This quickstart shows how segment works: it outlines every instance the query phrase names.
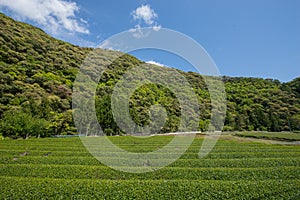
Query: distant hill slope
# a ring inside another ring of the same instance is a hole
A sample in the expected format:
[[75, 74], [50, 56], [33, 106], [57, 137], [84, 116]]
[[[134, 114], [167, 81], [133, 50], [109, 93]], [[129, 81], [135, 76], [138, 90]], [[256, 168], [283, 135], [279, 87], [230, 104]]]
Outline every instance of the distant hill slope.
[[[0, 13], [0, 114], [1, 118], [0, 131], [3, 135], [14, 135], [19, 138], [34, 135], [47, 136], [53, 134], [76, 134], [72, 117], [71, 102], [72, 86], [78, 70], [83, 60], [93, 49], [80, 47], [52, 38], [40, 29], [24, 23], [18, 22]], [[267, 130], [271, 131], [292, 130], [300, 130], [299, 78], [284, 84], [274, 80], [267, 80], [259, 78], [239, 78], [223, 77], [226, 86], [228, 110], [224, 130]], [[137, 89], [132, 98], [130, 112], [134, 121], [141, 125], [149, 124], [149, 107], [154, 104], [161, 104], [165, 106], [168, 113], [168, 118], [161, 132], [177, 131], [180, 114], [180, 108], [174, 94], [167, 89], [155, 84], [150, 84]], [[126, 54], [115, 60], [101, 77], [97, 91], [96, 106], [99, 122], [107, 134], [113, 134], [121, 132], [113, 120], [110, 107], [110, 95], [115, 84], [121, 76], [128, 69], [144, 63], [131, 56]], [[203, 79], [198, 73], [178, 71], [185, 76], [198, 96], [201, 119], [199, 123], [199, 129], [203, 131], [207, 129], [210, 117], [210, 103], [209, 94]], [[100, 54], [109, 59], [119, 53], [113, 51], [99, 50]], [[153, 70], [159, 70], [160, 66], [153, 66]], [[35, 128], [36, 132], [27, 132]]]
[[289, 82], [283, 85], [286, 85], [287, 87], [287, 89], [291, 89], [292, 92], [299, 98], [300, 98], [300, 77], [299, 77], [295, 79], [290, 82]]

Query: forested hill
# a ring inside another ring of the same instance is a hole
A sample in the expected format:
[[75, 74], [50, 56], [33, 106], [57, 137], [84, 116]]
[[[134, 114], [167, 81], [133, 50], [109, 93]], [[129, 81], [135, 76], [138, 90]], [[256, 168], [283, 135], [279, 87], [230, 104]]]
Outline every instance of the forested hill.
[[[63, 134], [76, 134], [72, 116], [71, 102], [72, 86], [78, 70], [82, 62], [92, 49], [79, 47], [53, 38], [41, 30], [28, 24], [18, 22], [0, 13], [0, 134], [13, 137], [44, 136]], [[265, 130], [269, 131], [300, 130], [300, 77], [288, 83], [281, 83], [276, 80], [256, 78], [241, 78], [223, 77], [226, 87], [228, 105], [224, 130]], [[179, 125], [180, 113], [180, 108], [174, 94], [166, 88], [156, 84], [149, 84], [140, 88], [135, 92], [130, 101], [130, 113], [133, 119], [137, 124], [144, 125], [148, 124], [150, 119], [149, 112], [150, 106], [156, 104], [164, 105], [167, 111], [168, 117], [161, 132], [177, 131]], [[144, 63], [129, 55], [123, 55], [112, 63], [102, 76], [97, 90], [96, 107], [99, 122], [106, 134], [120, 134], [121, 132], [115, 123], [113, 119], [110, 107], [110, 99], [112, 90], [120, 77], [129, 69]], [[205, 131], [209, 123], [210, 115], [210, 98], [204, 81], [199, 74], [191, 72], [179, 72], [185, 76], [194, 89], [200, 103], [200, 114], [199, 129]], [[103, 61], [114, 57], [118, 52], [98, 50], [104, 56]], [[153, 70], [162, 70], [160, 66], [148, 65]]]

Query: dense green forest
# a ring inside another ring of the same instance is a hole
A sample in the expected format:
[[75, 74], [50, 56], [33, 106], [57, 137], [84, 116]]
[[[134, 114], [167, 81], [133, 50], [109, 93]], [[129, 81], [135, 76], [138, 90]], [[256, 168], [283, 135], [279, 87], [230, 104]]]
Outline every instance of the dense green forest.
[[[78, 71], [84, 59], [94, 49], [80, 47], [52, 38], [40, 29], [24, 23], [17, 22], [1, 13], [0, 15], [0, 134], [14, 138], [35, 136], [40, 137], [63, 134], [77, 134], [72, 115], [72, 87]], [[245, 130], [250, 131], [254, 130], [267, 131], [295, 131], [300, 129], [300, 77], [288, 83], [282, 83], [277, 80], [257, 78], [244, 78], [222, 77], [225, 84], [227, 96], [227, 113], [225, 119], [224, 131]], [[98, 52], [101, 56], [104, 64], [107, 60], [114, 60], [103, 73], [99, 82], [95, 101], [98, 120], [105, 133], [110, 135], [123, 133], [114, 121], [110, 105], [113, 88], [123, 74], [130, 69], [144, 64], [153, 71], [166, 70], [162, 67], [147, 64], [130, 55], [118, 52], [98, 49]], [[164, 106], [168, 115], [165, 124], [160, 132], [172, 132], [178, 129], [180, 119], [181, 109], [174, 93], [167, 88], [157, 84], [148, 84], [136, 89], [130, 100], [130, 113], [134, 122], [142, 126], [150, 124], [149, 108], [153, 105], [160, 104]], [[202, 76], [193, 72], [184, 72], [176, 70], [187, 79], [197, 96], [199, 105], [200, 118], [198, 124], [201, 131], [207, 130], [211, 115], [211, 105], [209, 92]]]

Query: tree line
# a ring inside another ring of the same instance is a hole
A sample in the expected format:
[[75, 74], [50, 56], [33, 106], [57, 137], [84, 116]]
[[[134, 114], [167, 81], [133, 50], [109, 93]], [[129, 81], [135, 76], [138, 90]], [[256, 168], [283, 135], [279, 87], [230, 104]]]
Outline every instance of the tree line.
[[[0, 13], [0, 134], [13, 138], [40, 137], [63, 134], [77, 134], [73, 119], [72, 100], [72, 87], [78, 71], [86, 56], [95, 49], [78, 47], [51, 37], [39, 29], [24, 23], [17, 22]], [[223, 131], [250, 131], [254, 130], [267, 131], [294, 131], [300, 129], [300, 77], [288, 83], [282, 83], [277, 80], [256, 78], [244, 78], [222, 77], [225, 86], [227, 98], [227, 111]], [[122, 76], [127, 71], [145, 63], [130, 55], [112, 51], [99, 49], [99, 57], [97, 65], [105, 66], [106, 63], [110, 63], [103, 72], [98, 84], [95, 100], [95, 107], [99, 123], [107, 135], [124, 134], [115, 122], [111, 108], [111, 96], [115, 86]], [[162, 85], [149, 83], [138, 88], [130, 98], [129, 109], [132, 120], [141, 127], [151, 123], [151, 116], [150, 109], [152, 105], [161, 105], [165, 108], [167, 115], [165, 125], [160, 129], [160, 133], [177, 131], [180, 123], [181, 108], [176, 95], [168, 88]], [[211, 108], [210, 93], [202, 76], [193, 72], [185, 72], [177, 70], [188, 81], [197, 97], [199, 107], [192, 105], [190, 110], [191, 116], [195, 112], [199, 113], [200, 118], [198, 122], [193, 121], [187, 127], [197, 123], [199, 131], [206, 131], [210, 122], [211, 114]], [[162, 67], [148, 65], [149, 73], [166, 69]], [[133, 75], [137, 77], [144, 73], [140, 71]]]

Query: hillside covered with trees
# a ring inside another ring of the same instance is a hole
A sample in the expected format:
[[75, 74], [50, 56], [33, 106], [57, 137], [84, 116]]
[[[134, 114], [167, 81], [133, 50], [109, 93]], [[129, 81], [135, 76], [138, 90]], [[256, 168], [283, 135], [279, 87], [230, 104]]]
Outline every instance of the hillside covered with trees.
[[[24, 23], [18, 22], [0, 13], [0, 134], [14, 138], [34, 136], [44, 137], [62, 134], [77, 134], [72, 115], [72, 87], [78, 71], [84, 59], [93, 49], [80, 47], [52, 38], [40, 29]], [[282, 83], [277, 80], [257, 78], [245, 78], [223, 77], [227, 95], [227, 113], [225, 119], [224, 131], [246, 130], [281, 131], [294, 131], [300, 129], [300, 77], [286, 83]], [[118, 57], [119, 52], [98, 49], [104, 63], [112, 58], [117, 57], [107, 68], [102, 75], [97, 88], [96, 107], [98, 121], [106, 134], [121, 134], [122, 132], [114, 121], [110, 105], [113, 88], [124, 73], [130, 69], [145, 63], [130, 55], [126, 54]], [[149, 109], [151, 105], [162, 104], [165, 108], [168, 115], [165, 124], [160, 132], [172, 132], [178, 129], [181, 113], [179, 104], [173, 92], [158, 84], [147, 84], [137, 89], [132, 96], [130, 102], [130, 113], [134, 122], [142, 126], [150, 123]], [[176, 70], [188, 80], [198, 98], [200, 118], [198, 124], [201, 131], [207, 130], [211, 114], [210, 95], [204, 80], [201, 75], [193, 72], [184, 72]], [[147, 64], [148, 68], [156, 71], [163, 70], [163, 67]]]

